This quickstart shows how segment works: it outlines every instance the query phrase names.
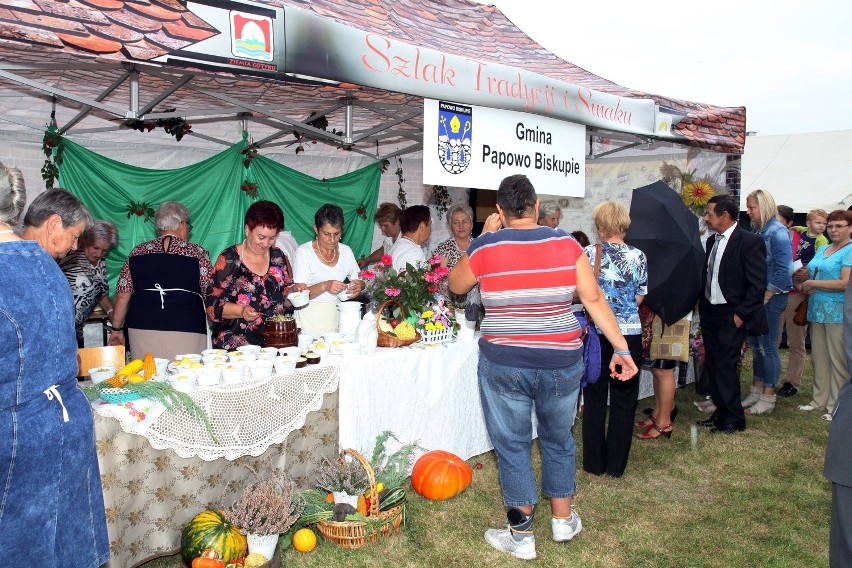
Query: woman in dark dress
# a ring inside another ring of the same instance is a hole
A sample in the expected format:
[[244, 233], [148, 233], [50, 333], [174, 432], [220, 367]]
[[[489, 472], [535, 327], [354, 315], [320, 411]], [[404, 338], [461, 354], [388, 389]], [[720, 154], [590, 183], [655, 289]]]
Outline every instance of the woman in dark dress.
[[293, 284], [291, 263], [281, 250], [274, 246], [276, 235], [283, 229], [284, 219], [283, 213], [278, 205], [270, 201], [258, 201], [249, 207], [246, 213], [244, 226], [245, 238], [243, 242], [227, 248], [219, 255], [214, 265], [211, 285], [205, 299], [208, 317], [213, 322], [212, 343], [214, 347], [231, 350], [246, 344], [260, 345], [263, 339], [260, 334], [266, 317], [284, 313], [285, 306], [290, 305], [286, 298], [289, 293], [306, 289], [305, 284]]

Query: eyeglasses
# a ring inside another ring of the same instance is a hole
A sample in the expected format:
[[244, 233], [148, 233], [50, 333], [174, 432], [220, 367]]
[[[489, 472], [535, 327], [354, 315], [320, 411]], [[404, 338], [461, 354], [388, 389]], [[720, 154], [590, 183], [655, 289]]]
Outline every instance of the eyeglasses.
[[841, 229], [845, 228], [849, 226], [848, 224], [828, 224], [826, 228], [830, 230], [833, 229]]

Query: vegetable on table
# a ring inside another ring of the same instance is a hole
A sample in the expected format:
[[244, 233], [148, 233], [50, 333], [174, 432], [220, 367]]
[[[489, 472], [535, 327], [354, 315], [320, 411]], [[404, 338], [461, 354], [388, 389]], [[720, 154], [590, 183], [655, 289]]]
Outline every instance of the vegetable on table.
[[471, 484], [473, 473], [471, 467], [459, 457], [449, 452], [441, 450], [434, 450], [422, 455], [415, 464], [411, 476], [412, 486], [419, 495], [431, 500], [443, 500], [451, 498], [461, 492]]
[[156, 373], [156, 366], [152, 352], [147, 352], [143, 359], [143, 374], [144, 380], [150, 380]]
[[205, 549], [199, 557], [194, 559], [192, 562], [191, 568], [226, 568], [225, 562], [220, 559], [219, 553], [212, 549]]

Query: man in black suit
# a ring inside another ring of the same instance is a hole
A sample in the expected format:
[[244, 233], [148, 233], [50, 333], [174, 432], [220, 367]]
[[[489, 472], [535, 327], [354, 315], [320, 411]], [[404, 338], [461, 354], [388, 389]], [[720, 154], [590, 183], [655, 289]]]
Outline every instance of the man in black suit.
[[747, 334], [759, 335], [768, 331], [763, 300], [767, 282], [765, 246], [762, 237], [737, 227], [738, 207], [730, 196], [715, 196], [710, 199], [704, 220], [717, 234], [707, 239], [707, 260], [704, 273], [705, 293], [700, 305], [701, 324], [706, 354], [705, 363], [709, 379], [709, 391], [716, 409], [709, 419], [698, 421], [699, 425], [711, 428], [712, 433], [730, 433], [745, 430], [745, 417], [740, 397], [740, 381], [736, 366]]
[[[832, 511], [830, 531], [830, 567], [835, 568], [852, 568], [852, 453], [850, 449], [852, 445], [852, 383], [847, 382], [840, 390], [834, 406], [825, 459], [824, 476], [832, 482]], [[850, 376], [852, 375], [852, 340], [852, 278], [845, 292], [843, 320], [845, 345]]]

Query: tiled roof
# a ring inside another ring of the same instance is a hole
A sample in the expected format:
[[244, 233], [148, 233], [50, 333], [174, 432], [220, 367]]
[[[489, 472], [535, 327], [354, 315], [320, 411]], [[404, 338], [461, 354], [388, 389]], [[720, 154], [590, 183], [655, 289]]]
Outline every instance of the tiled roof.
[[[625, 97], [652, 98], [659, 104], [686, 113], [686, 117], [674, 130], [685, 138], [685, 143], [723, 152], [741, 153], [744, 147], [746, 124], [745, 107], [727, 108], [673, 99], [623, 87], [563, 60], [541, 47], [507, 19], [495, 6], [479, 4], [469, 0], [256, 0], [270, 5], [300, 8], [365, 31], [378, 33], [426, 47], [461, 55], [472, 54], [479, 58], [517, 67], [581, 86]], [[5, 0], [0, 9], [0, 60], [15, 61], [9, 54], [21, 55], [13, 46], [22, 43], [37, 46], [42, 52], [37, 56], [69, 61], [81, 56], [107, 62], [147, 61], [214, 35], [216, 30], [186, 9], [185, 3], [177, 0]], [[217, 73], [215, 77], [194, 81], [212, 88], [225, 84], [238, 85], [244, 95], [249, 84], [257, 91], [256, 104], [269, 104], [273, 101], [338, 99], [348, 91], [356, 90], [359, 99], [388, 101], [401, 105], [419, 98], [350, 85], [338, 87], [296, 87], [267, 79], [236, 78], [226, 73]], [[196, 93], [188, 104], [200, 105]]]

